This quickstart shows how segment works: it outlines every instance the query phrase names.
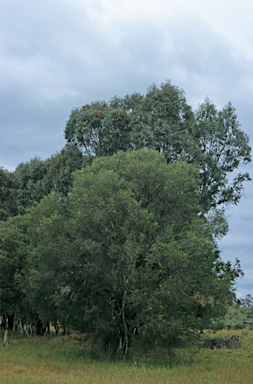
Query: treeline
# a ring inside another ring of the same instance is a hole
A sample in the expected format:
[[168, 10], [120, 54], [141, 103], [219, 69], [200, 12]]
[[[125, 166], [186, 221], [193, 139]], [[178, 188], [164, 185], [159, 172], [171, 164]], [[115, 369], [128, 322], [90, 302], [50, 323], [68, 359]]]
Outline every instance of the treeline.
[[233, 282], [242, 273], [238, 259], [234, 265], [221, 261], [215, 238], [226, 235], [228, 227], [224, 215], [224, 205], [239, 202], [244, 181], [249, 180], [248, 173], [236, 175], [232, 182], [227, 180], [240, 164], [247, 164], [250, 160], [249, 139], [240, 128], [234, 109], [230, 103], [219, 112], [214, 104], [207, 98], [194, 113], [187, 103], [183, 92], [168, 82], [159, 87], [152, 85], [145, 95], [133, 94], [121, 99], [116, 97], [109, 102], [95, 102], [72, 111], [65, 130], [67, 143], [60, 153], [45, 161], [36, 158], [27, 163], [21, 163], [13, 173], [1, 169], [0, 232], [1, 289], [1, 314], [11, 325], [14, 317], [19, 324], [27, 323], [27, 329], [43, 335], [49, 322], [54, 324], [56, 329], [69, 327], [84, 332], [93, 332], [110, 354], [126, 357], [130, 354], [133, 340], [137, 338], [143, 345], [172, 345], [194, 338], [199, 330], [209, 327], [226, 312], [226, 306], [233, 294]]
[[0, 220], [4, 221], [11, 217], [21, 214], [25, 214], [28, 210], [38, 204], [43, 197], [56, 190], [65, 197], [72, 186], [73, 179], [72, 172], [83, 167], [85, 167], [87, 160], [76, 146], [67, 144], [59, 153], [44, 161], [36, 157], [29, 162], [19, 164], [14, 172], [9, 172], [1, 167], [0, 172]]

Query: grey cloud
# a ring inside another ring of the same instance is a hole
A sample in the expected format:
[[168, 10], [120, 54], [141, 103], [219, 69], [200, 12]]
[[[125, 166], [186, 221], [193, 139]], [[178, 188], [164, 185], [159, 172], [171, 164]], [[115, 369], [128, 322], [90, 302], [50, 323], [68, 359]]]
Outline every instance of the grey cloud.
[[[152, 82], [160, 83], [169, 77], [175, 84], [185, 89], [188, 101], [195, 106], [208, 95], [221, 106], [230, 100], [237, 106], [239, 101], [240, 115], [247, 121], [253, 121], [250, 105], [245, 106], [245, 99], [249, 101], [252, 93], [245, 83], [245, 78], [253, 76], [253, 72], [247, 60], [242, 60], [234, 57], [229, 46], [203, 21], [187, 18], [178, 23], [169, 23], [166, 29], [147, 20], [124, 23], [118, 37], [110, 36], [84, 12], [77, 12], [77, 9], [63, 2], [53, 1], [38, 2], [33, 0], [27, 1], [25, 5], [13, 0], [5, 4], [7, 8], [4, 26], [5, 35], [4, 56], [11, 63], [2, 81], [2, 99], [4, 100], [2, 124], [3, 129], [25, 130], [24, 125], [34, 126], [38, 134], [44, 135], [51, 130], [42, 128], [52, 124], [63, 129], [67, 118], [72, 108], [94, 100], [109, 99], [116, 94], [122, 96], [127, 93], [135, 91], [144, 92]], [[29, 142], [23, 141], [26, 147]]]

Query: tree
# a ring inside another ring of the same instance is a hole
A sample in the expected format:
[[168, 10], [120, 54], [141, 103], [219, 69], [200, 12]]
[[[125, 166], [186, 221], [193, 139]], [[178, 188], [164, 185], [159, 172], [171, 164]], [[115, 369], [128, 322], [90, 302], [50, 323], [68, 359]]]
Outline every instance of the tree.
[[[237, 119], [234, 107], [229, 103], [219, 112], [214, 104], [207, 98], [199, 107], [195, 114], [195, 136], [200, 150], [197, 159], [199, 165], [202, 178], [201, 195], [202, 202], [206, 210], [225, 204], [232, 203], [237, 204], [240, 199], [244, 181], [251, 180], [247, 172], [243, 174], [239, 173], [233, 178], [229, 175], [236, 170], [240, 164], [248, 164], [251, 160], [251, 149], [248, 144], [249, 140], [248, 136], [240, 130], [240, 125]], [[228, 178], [233, 179], [229, 185]]]
[[20, 163], [13, 173], [15, 192], [15, 200], [18, 210], [18, 214], [23, 214], [30, 208], [36, 205], [42, 198], [45, 194], [44, 184], [43, 181], [46, 176], [47, 172], [47, 166], [44, 161], [36, 157], [29, 162], [24, 163]]
[[[54, 294], [59, 286], [58, 281], [59, 276], [64, 272], [61, 267], [64, 250], [67, 240], [65, 237], [65, 220], [64, 199], [60, 193], [54, 193], [44, 197], [40, 203], [26, 216], [29, 223], [28, 237], [30, 242], [26, 248], [26, 258], [22, 268], [22, 274], [23, 278], [21, 284], [22, 290], [25, 294], [34, 313], [36, 313], [41, 320], [44, 328], [50, 322], [57, 328], [59, 317], [63, 318], [68, 313], [68, 308], [64, 308], [64, 315], [58, 313], [56, 304], [54, 301]], [[63, 320], [62, 325], [65, 325]]]
[[97, 102], [83, 106], [82, 108], [73, 110], [68, 121], [65, 132], [65, 136], [68, 142], [77, 144], [83, 148], [85, 156], [91, 157], [111, 155], [120, 150], [125, 150], [130, 149], [130, 134], [128, 124], [129, 126], [130, 119], [127, 111], [123, 108], [115, 107], [104, 102]]
[[[1, 183], [0, 192], [0, 255], [1, 307], [0, 309], [9, 321], [9, 325], [13, 323], [14, 318], [18, 321], [27, 321], [34, 324], [35, 332], [42, 334], [43, 330], [42, 320], [46, 325], [46, 318], [48, 318], [48, 312], [53, 313], [53, 307], [44, 305], [42, 312], [42, 305], [36, 304], [37, 299], [39, 303], [44, 300], [41, 293], [46, 286], [41, 286], [41, 291], [37, 290], [33, 291], [33, 286], [26, 290], [24, 283], [29, 263], [27, 256], [30, 243], [33, 238], [32, 234], [36, 217], [31, 218], [27, 213], [40, 203], [43, 197], [53, 192], [58, 196], [56, 192], [60, 193], [61, 198], [67, 195], [72, 186], [73, 177], [72, 172], [85, 166], [86, 160], [78, 148], [72, 145], [66, 145], [59, 153], [44, 161], [37, 158], [32, 159], [30, 162], [20, 164], [13, 173], [0, 168], [0, 179]], [[51, 317], [51, 321], [56, 324], [57, 318], [54, 313]], [[34, 297], [37, 293], [36, 301]], [[25, 217], [18, 216], [20, 214]]]
[[18, 210], [16, 201], [16, 197], [14, 180], [13, 173], [3, 169], [4, 168], [0, 168], [0, 221], [5, 220], [9, 217], [14, 216], [18, 214]]
[[[74, 187], [64, 201], [54, 196], [45, 198], [34, 210], [33, 231], [34, 245], [29, 247], [29, 266], [27, 276], [27, 287], [34, 287], [34, 293], [51, 289], [46, 298], [55, 306], [57, 315], [61, 323], [84, 332], [95, 332], [109, 354], [125, 358], [129, 356], [134, 338], [138, 339], [142, 345], [161, 345], [169, 347], [188, 340], [204, 328], [211, 327], [211, 317], [218, 317], [225, 312], [226, 296], [231, 292], [235, 278], [240, 274], [239, 266], [233, 267], [222, 264], [214, 237], [217, 230], [201, 213], [198, 170], [194, 166], [181, 161], [167, 165], [164, 157], [155, 150], [140, 150], [96, 159], [91, 165], [75, 173]], [[41, 310], [49, 305], [43, 304]]]
[[64, 197], [72, 187], [73, 178], [72, 175], [73, 171], [80, 169], [89, 163], [88, 159], [84, 158], [81, 152], [76, 146], [67, 144], [60, 152], [43, 161], [36, 157], [28, 162], [19, 164], [13, 173], [0, 168], [0, 179], [1, 183], [0, 192], [0, 221], [16, 215], [25, 213], [40, 202], [43, 197], [54, 191], [60, 192]]
[[234, 109], [230, 103], [219, 112], [215, 106], [209, 99], [205, 100], [194, 113], [187, 102], [183, 91], [173, 85], [168, 81], [159, 87], [152, 85], [144, 96], [135, 93], [124, 98], [114, 97], [109, 103], [101, 102], [88, 104], [79, 109], [73, 110], [67, 123], [65, 131], [65, 137], [69, 143], [74, 143], [84, 151], [85, 156], [95, 157], [111, 155], [119, 150], [127, 150], [143, 148], [152, 148], [164, 154], [168, 164], [183, 159], [189, 163], [194, 163], [199, 169], [202, 179], [200, 190], [202, 206], [205, 212], [222, 205], [232, 203], [236, 204], [240, 199], [244, 181], [250, 180], [248, 173], [239, 174], [229, 183], [229, 176], [242, 164], [246, 164], [251, 160], [250, 153], [249, 138], [241, 129]]
[[66, 196], [69, 191], [72, 187], [73, 183], [73, 177], [72, 173], [76, 170], [80, 169], [86, 166], [86, 164], [89, 164], [89, 160], [82, 155], [82, 153], [75, 145], [67, 144], [60, 152], [52, 156], [48, 159], [45, 162], [48, 170], [46, 176], [43, 181], [44, 187], [44, 196], [45, 196], [53, 191], [59, 192], [62, 196]]
[[[60, 208], [60, 204], [53, 204], [56, 198], [58, 203], [61, 195], [56, 193], [47, 199], [46, 198], [29, 213], [16, 216], [0, 223], [0, 312], [8, 321], [10, 328], [10, 319], [15, 318], [16, 323], [21, 324], [27, 323], [27, 331], [31, 330], [35, 333], [40, 335], [44, 334], [47, 325], [50, 322], [57, 326], [57, 318], [55, 307], [51, 302], [49, 293], [54, 291], [54, 274], [52, 267], [59, 268], [59, 258], [58, 264], [54, 264], [57, 255], [56, 251], [59, 247], [58, 242], [56, 247], [50, 249], [50, 236], [58, 236], [57, 240], [59, 241], [60, 237], [57, 233], [56, 220], [52, 220], [55, 211]], [[44, 244], [45, 252], [37, 245], [38, 241], [42, 236], [46, 236], [47, 247]], [[30, 251], [33, 255], [33, 264], [30, 263]], [[50, 250], [51, 252], [46, 260], [44, 256]], [[45, 210], [43, 203], [44, 200], [48, 203]], [[61, 215], [60, 220], [61, 226], [64, 220]], [[51, 221], [54, 223], [54, 228], [52, 229]], [[51, 216], [49, 220], [47, 216]]]
[[7, 318], [15, 315], [17, 320], [25, 319], [30, 310], [30, 307], [20, 283], [22, 280], [22, 273], [26, 260], [27, 250], [27, 246], [29, 243], [27, 232], [29, 224], [28, 223], [28, 216], [17, 216], [4, 221], [0, 222], [0, 267], [0, 312]]

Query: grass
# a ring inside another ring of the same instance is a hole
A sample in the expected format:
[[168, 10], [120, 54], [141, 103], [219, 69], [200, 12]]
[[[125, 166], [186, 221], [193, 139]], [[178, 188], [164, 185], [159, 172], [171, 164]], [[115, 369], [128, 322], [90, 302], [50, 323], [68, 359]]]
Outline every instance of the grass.
[[144, 356], [138, 356], [131, 362], [108, 361], [98, 350], [84, 349], [80, 343], [70, 336], [31, 337], [27, 338], [14, 332], [10, 334], [10, 345], [6, 347], [0, 347], [0, 383], [56, 383], [67, 384], [82, 383], [93, 384], [97, 383], [124, 384], [150, 383], [157, 384], [220, 383], [253, 384], [253, 330], [226, 331], [217, 332], [216, 336], [237, 334], [242, 336], [242, 348], [233, 350], [225, 349], [210, 350], [196, 345], [191, 347], [175, 349], [176, 357], [171, 359], [162, 351], [151, 351]]

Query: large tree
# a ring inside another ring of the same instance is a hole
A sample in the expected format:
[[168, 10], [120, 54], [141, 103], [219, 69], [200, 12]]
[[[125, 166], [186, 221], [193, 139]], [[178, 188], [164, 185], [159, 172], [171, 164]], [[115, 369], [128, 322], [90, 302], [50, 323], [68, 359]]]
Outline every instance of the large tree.
[[[211, 326], [211, 317], [219, 317], [224, 311], [227, 298], [231, 293], [235, 277], [240, 273], [238, 268], [221, 262], [214, 237], [218, 229], [201, 214], [198, 171], [194, 166], [181, 161], [167, 165], [164, 156], [155, 151], [143, 149], [96, 159], [91, 166], [75, 173], [74, 187], [65, 200], [55, 195], [44, 198], [31, 215], [32, 242], [28, 250], [28, 267], [26, 275], [26, 288], [29, 293], [33, 287], [31, 298], [38, 306], [38, 310], [50, 314], [56, 313], [61, 323], [78, 330], [95, 332], [102, 341], [109, 354], [125, 357], [129, 355], [134, 338], [138, 338], [144, 345], [163, 345], [169, 348], [177, 343], [188, 340], [200, 330]], [[223, 231], [219, 225], [218, 234]], [[44, 297], [38, 297], [42, 291]]]
[[248, 173], [238, 173], [230, 182], [231, 174], [242, 164], [246, 164], [251, 160], [250, 155], [249, 138], [240, 128], [234, 108], [230, 103], [219, 111], [209, 99], [205, 100], [194, 113], [188, 104], [183, 91], [169, 82], [166, 82], [159, 87], [152, 85], [144, 96], [135, 93], [122, 98], [115, 97], [107, 103], [99, 102], [88, 104], [79, 109], [73, 110], [67, 123], [65, 131], [65, 136], [68, 142], [74, 143], [82, 149], [86, 156], [94, 157], [111, 155], [119, 150], [127, 150], [143, 148], [152, 148], [164, 154], [168, 163], [183, 159], [190, 163], [194, 163], [199, 169], [202, 179], [200, 191], [203, 209], [207, 211], [223, 204], [239, 202], [244, 181], [249, 179]]

